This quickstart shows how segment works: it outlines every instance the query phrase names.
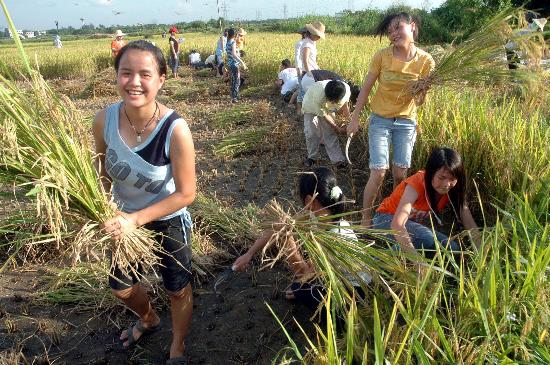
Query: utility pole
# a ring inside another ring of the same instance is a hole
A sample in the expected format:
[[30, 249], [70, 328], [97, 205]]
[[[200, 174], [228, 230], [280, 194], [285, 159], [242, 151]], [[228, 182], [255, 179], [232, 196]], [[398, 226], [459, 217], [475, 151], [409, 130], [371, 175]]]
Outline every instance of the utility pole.
[[257, 22], [259, 20], [261, 16], [261, 12], [260, 10], [256, 10], [256, 18]]
[[220, 32], [223, 32], [222, 19], [221, 21], [220, 10], [220, 1], [218, 0], [216, 0], [217, 12], [217, 16], [220, 29]]
[[283, 5], [283, 18], [286, 19], [287, 19], [287, 14], [288, 10], [287, 5], [285, 2]]
[[225, 20], [227, 19], [228, 10], [226, 2], [226, 0], [223, 0], [222, 7], [224, 21]]
[[354, 11], [354, 1], [352, 0], [348, 0], [348, 10], [353, 11]]

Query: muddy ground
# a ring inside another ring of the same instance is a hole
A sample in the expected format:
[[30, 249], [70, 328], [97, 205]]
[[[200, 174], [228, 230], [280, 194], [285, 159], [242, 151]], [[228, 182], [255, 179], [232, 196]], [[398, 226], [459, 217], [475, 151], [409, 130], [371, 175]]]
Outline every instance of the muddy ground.
[[[305, 170], [302, 163], [306, 155], [302, 121], [296, 118], [295, 110], [285, 105], [275, 89], [269, 85], [252, 86], [243, 90], [240, 106], [247, 106], [245, 122], [221, 127], [216, 124], [218, 114], [235, 107], [229, 103], [229, 85], [205, 71], [197, 71], [182, 67], [180, 78], [166, 83], [160, 100], [185, 117], [192, 130], [196, 149], [198, 185], [201, 192], [216, 196], [225, 203], [238, 206], [253, 202], [261, 207], [273, 197], [290, 205], [295, 201], [295, 184], [297, 172]], [[0, 276], [0, 364], [32, 363], [41, 364], [165, 364], [171, 335], [169, 313], [164, 299], [156, 300], [154, 305], [160, 312], [164, 325], [163, 330], [144, 339], [132, 352], [123, 350], [119, 339], [120, 332], [135, 320], [135, 316], [119, 305], [106, 311], [86, 310], [81, 306], [45, 305], [36, 301], [36, 294], [44, 284], [42, 278], [44, 272], [39, 264], [28, 264], [16, 270], [7, 268]], [[187, 341], [187, 354], [191, 364], [270, 364], [289, 343], [265, 304], [270, 305], [301, 347], [305, 347], [305, 342], [293, 319], [298, 320], [312, 336], [314, 328], [308, 320], [312, 314], [308, 309], [285, 300], [283, 292], [291, 280], [283, 267], [258, 272], [258, 265], [248, 272], [240, 274], [228, 283], [221, 286], [221, 296], [213, 292], [213, 284], [217, 274], [230, 264], [231, 259], [224, 259], [211, 268], [212, 275], [195, 279], [193, 321]], [[55, 88], [70, 96], [81, 111], [88, 116], [118, 100], [110, 70], [91, 80], [52, 80]], [[233, 158], [222, 158], [214, 155], [213, 148], [226, 134], [256, 125], [270, 127], [271, 133], [253, 153]], [[366, 181], [365, 143], [355, 139], [350, 150], [359, 157], [352, 166], [337, 171], [343, 192], [352, 199], [360, 199], [361, 190]], [[243, 246], [226, 244], [214, 236], [213, 241], [234, 256], [242, 252]], [[326, 154], [323, 163], [329, 164]]]

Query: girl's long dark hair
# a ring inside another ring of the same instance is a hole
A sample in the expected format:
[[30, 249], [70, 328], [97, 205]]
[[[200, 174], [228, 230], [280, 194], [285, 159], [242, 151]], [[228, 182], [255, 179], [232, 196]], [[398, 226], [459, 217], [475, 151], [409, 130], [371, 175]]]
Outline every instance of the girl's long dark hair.
[[417, 25], [413, 33], [413, 37], [415, 41], [418, 39], [418, 34], [420, 27], [420, 19], [416, 16], [411, 15], [410, 13], [404, 12], [400, 12], [398, 13], [392, 13], [385, 16], [382, 20], [377, 26], [374, 31], [375, 35], [379, 35], [380, 37], [388, 35], [388, 31], [389, 27], [393, 20], [397, 18], [401, 21], [403, 21], [410, 25], [412, 21]]
[[298, 187], [301, 200], [304, 202], [307, 195], [314, 197], [319, 201], [322, 206], [330, 210], [333, 215], [340, 214], [345, 211], [344, 201], [345, 197], [342, 193], [336, 198], [331, 197], [331, 191], [337, 184], [336, 176], [332, 170], [326, 167], [319, 167], [310, 172], [301, 174], [299, 180]]
[[432, 185], [432, 181], [437, 171], [441, 168], [447, 169], [457, 180], [456, 185], [450, 189], [448, 195], [456, 215], [460, 220], [460, 211], [463, 207], [465, 203], [466, 185], [466, 177], [462, 159], [458, 152], [448, 147], [437, 147], [432, 150], [425, 167], [425, 186], [429, 203], [434, 213], [438, 209], [437, 205], [436, 192]]

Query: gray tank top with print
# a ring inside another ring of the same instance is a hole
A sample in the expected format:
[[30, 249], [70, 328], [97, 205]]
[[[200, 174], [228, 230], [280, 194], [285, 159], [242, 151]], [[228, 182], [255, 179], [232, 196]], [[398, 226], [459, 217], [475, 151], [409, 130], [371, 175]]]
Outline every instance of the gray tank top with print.
[[[112, 192], [114, 200], [120, 210], [124, 212], [130, 213], [143, 209], [164, 199], [175, 191], [175, 186], [169, 155], [170, 139], [174, 128], [177, 124], [186, 122], [171, 109], [166, 114], [159, 122], [151, 134], [138, 146], [131, 148], [123, 141], [119, 132], [119, 111], [122, 103], [117, 103], [108, 107], [106, 111], [104, 131], [104, 140], [106, 144], [105, 168], [112, 181]], [[182, 214], [187, 208], [181, 209], [158, 220], [166, 220]]]

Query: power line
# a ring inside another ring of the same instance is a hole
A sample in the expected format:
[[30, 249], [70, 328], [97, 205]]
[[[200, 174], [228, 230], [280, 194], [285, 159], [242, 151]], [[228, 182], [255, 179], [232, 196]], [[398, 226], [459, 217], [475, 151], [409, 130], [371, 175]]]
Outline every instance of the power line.
[[227, 5], [226, 0], [222, 0], [223, 2], [222, 1], [222, 6], [223, 18], [226, 19], [227, 19], [228, 9]]

